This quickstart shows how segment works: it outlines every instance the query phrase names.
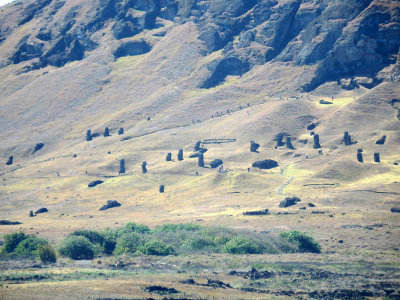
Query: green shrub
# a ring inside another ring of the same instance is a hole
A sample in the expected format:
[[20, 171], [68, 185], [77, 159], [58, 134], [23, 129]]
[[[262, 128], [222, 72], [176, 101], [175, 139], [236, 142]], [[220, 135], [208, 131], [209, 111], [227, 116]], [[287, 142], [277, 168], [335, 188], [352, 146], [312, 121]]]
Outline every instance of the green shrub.
[[121, 231], [122, 235], [124, 233], [135, 232], [143, 234], [150, 232], [150, 228], [148, 226], [140, 224], [136, 224], [131, 222], [132, 223], [127, 223], [123, 229]]
[[45, 244], [43, 245], [39, 245], [37, 251], [37, 253], [40, 259], [43, 263], [55, 263], [57, 259], [56, 258], [56, 254], [54, 249], [49, 244]]
[[102, 245], [104, 241], [104, 236], [103, 234], [96, 231], [84, 230], [80, 230], [78, 231], [71, 233], [71, 235], [78, 236], [82, 236], [86, 238], [93, 244], [97, 244]]
[[142, 240], [140, 235], [134, 232], [130, 232], [132, 233], [126, 233], [121, 236], [117, 239], [115, 248], [114, 253], [117, 254], [133, 253], [137, 251], [138, 248], [141, 244]]
[[71, 235], [73, 236], [69, 236], [64, 240], [63, 240], [59, 248], [60, 255], [66, 256], [70, 258], [75, 260], [88, 259], [93, 259], [95, 252], [95, 248], [93, 244], [86, 238], [82, 236], [75, 236]]
[[202, 227], [199, 225], [194, 224], [190, 223], [186, 223], [176, 224], [167, 223], [160, 226], [157, 226], [155, 229], [156, 232], [169, 232], [188, 231], [197, 231], [201, 229]]
[[196, 237], [193, 237], [188, 239], [184, 241], [183, 246], [185, 248], [193, 250], [203, 250], [207, 248], [213, 248], [215, 245], [214, 241], [211, 238], [207, 237], [200, 236]]
[[27, 238], [29, 236], [22, 232], [18, 232], [18, 233], [5, 234], [4, 237], [4, 244], [2, 248], [2, 253], [9, 254], [13, 252], [20, 242]]
[[115, 249], [116, 245], [116, 240], [115, 240], [111, 238], [107, 238], [107, 236], [104, 240], [102, 247], [102, 252], [109, 255], [113, 253]]
[[38, 247], [49, 243], [46, 240], [32, 236], [28, 236], [28, 237], [21, 241], [17, 246], [14, 251], [15, 254], [24, 256], [28, 255], [32, 256], [36, 256]]
[[263, 249], [260, 245], [246, 237], [242, 236], [235, 236], [237, 237], [233, 237], [230, 241], [225, 244], [223, 248], [223, 252], [234, 254], [258, 254], [263, 253]]
[[143, 253], [147, 255], [165, 256], [170, 255], [175, 255], [176, 253], [175, 249], [172, 246], [165, 243], [161, 241], [156, 240], [147, 241], [144, 245], [139, 247], [139, 250]]
[[281, 232], [280, 235], [281, 237], [294, 244], [296, 244], [301, 252], [306, 252], [319, 253], [321, 252], [321, 248], [319, 244], [315, 241], [315, 239], [311, 237], [304, 233], [297, 231], [290, 231], [288, 232]]

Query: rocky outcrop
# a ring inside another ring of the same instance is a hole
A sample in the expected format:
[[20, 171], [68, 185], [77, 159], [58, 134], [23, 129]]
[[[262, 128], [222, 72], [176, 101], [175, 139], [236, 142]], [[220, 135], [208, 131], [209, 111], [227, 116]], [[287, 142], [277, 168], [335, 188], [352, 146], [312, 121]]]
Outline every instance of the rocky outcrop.
[[276, 161], [268, 159], [261, 161], [257, 161], [252, 164], [252, 168], [253, 167], [261, 169], [270, 169], [274, 168], [278, 166], [278, 163]]

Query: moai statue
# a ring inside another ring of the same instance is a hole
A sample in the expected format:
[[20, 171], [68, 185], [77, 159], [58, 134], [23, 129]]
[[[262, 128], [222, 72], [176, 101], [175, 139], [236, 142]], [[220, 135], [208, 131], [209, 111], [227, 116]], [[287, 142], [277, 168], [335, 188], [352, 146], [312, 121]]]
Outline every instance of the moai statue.
[[254, 142], [255, 141], [250, 141], [250, 152], [257, 152], [257, 151], [260, 146], [260, 145]]
[[6, 161], [6, 165], [12, 165], [13, 161], [13, 156], [10, 156], [7, 162]]
[[200, 150], [201, 142], [202, 141], [198, 141], [198, 143], [197, 141], [194, 147], [194, 151], [199, 151]]
[[160, 193], [164, 193], [165, 189], [164, 185], [160, 185], [159, 190]]
[[121, 128], [119, 128], [118, 133], [118, 135], [123, 135], [124, 134], [124, 130], [121, 126]]
[[30, 211], [29, 213], [29, 217], [34, 217], [33, 211]]
[[349, 132], [345, 132], [344, 135], [344, 136], [343, 140], [345, 145], [348, 146], [352, 144], [351, 140], [351, 136], [347, 133]]
[[286, 145], [288, 149], [295, 150], [295, 149], [291, 142], [291, 137], [286, 137]]
[[125, 172], [125, 161], [126, 160], [122, 159], [120, 161], [120, 167], [119, 174], [124, 174]]
[[316, 134], [314, 136], [314, 143], [313, 147], [314, 149], [318, 149], [322, 147], [321, 146], [319, 142], [319, 136], [320, 135]]
[[361, 163], [363, 163], [363, 157], [362, 152], [358, 151], [357, 154], [357, 160]]
[[198, 166], [200, 167], [204, 167], [204, 157], [203, 153], [199, 153], [198, 156]]
[[182, 161], [183, 159], [183, 150], [181, 149], [180, 148], [177, 156], [178, 160], [178, 161]]
[[277, 143], [276, 147], [280, 147], [284, 145], [283, 139], [283, 135], [281, 134], [280, 133], [277, 137]]
[[166, 160], [167, 162], [172, 161], [172, 154], [170, 153], [168, 153], [166, 157]]
[[105, 127], [104, 133], [104, 137], [106, 137], [110, 136], [108, 127]]
[[146, 169], [147, 162], [143, 162], [142, 165], [142, 172], [143, 174], [147, 173], [147, 167]]
[[377, 152], [375, 153], [374, 154], [374, 162], [379, 163], [380, 161], [380, 154], [381, 153]]
[[86, 141], [91, 141], [92, 139], [91, 131], [92, 130], [88, 129], [86, 135]]

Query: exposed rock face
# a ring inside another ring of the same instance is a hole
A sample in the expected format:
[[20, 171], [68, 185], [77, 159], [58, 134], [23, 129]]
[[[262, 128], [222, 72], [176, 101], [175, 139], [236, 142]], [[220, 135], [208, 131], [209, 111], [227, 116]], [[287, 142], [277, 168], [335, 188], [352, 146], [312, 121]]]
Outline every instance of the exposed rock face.
[[6, 165], [12, 165], [13, 161], [13, 156], [10, 156], [7, 162], [6, 161]]
[[270, 169], [274, 168], [278, 166], [278, 164], [277, 162], [273, 160], [268, 159], [266, 160], [253, 162], [252, 167], [255, 167], [261, 169]]
[[112, 208], [116, 207], [120, 207], [122, 205], [115, 200], [107, 200], [107, 204], [101, 207], [99, 210], [102, 211]]
[[43, 143], [39, 143], [37, 144], [36, 144], [33, 151], [32, 150], [32, 154], [34, 154], [38, 151], [42, 149], [44, 146], [44, 144]]
[[119, 174], [124, 174], [125, 172], [125, 161], [126, 160], [122, 159], [120, 161], [120, 167]]
[[314, 143], [313, 147], [314, 149], [318, 149], [322, 147], [321, 146], [319, 142], [319, 136], [320, 135], [316, 134], [314, 136]]

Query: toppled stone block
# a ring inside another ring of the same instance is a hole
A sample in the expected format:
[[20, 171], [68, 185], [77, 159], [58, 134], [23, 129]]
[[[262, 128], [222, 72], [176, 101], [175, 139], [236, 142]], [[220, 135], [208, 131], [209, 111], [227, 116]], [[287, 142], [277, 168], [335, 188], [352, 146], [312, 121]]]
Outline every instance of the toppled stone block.
[[253, 167], [261, 169], [270, 169], [274, 168], [278, 166], [278, 163], [276, 161], [268, 159], [260, 161], [257, 161], [252, 164], [252, 168]]
[[288, 197], [286, 198], [282, 201], [280, 202], [279, 207], [284, 208], [292, 206], [298, 204], [296, 203], [302, 201], [297, 197], [291, 197], [293, 198]]
[[94, 187], [98, 185], [103, 183], [105, 181], [97, 180], [95, 181], [93, 181], [88, 184], [88, 186], [89, 188]]
[[48, 209], [46, 208], [41, 208], [36, 211], [35, 212], [36, 215], [42, 213], [47, 213], [48, 211]]
[[115, 200], [107, 200], [107, 204], [101, 207], [99, 210], [102, 211], [112, 208], [116, 207], [120, 207], [122, 205]]
[[214, 159], [210, 164], [211, 168], [216, 168], [223, 164], [223, 161], [220, 159]]

